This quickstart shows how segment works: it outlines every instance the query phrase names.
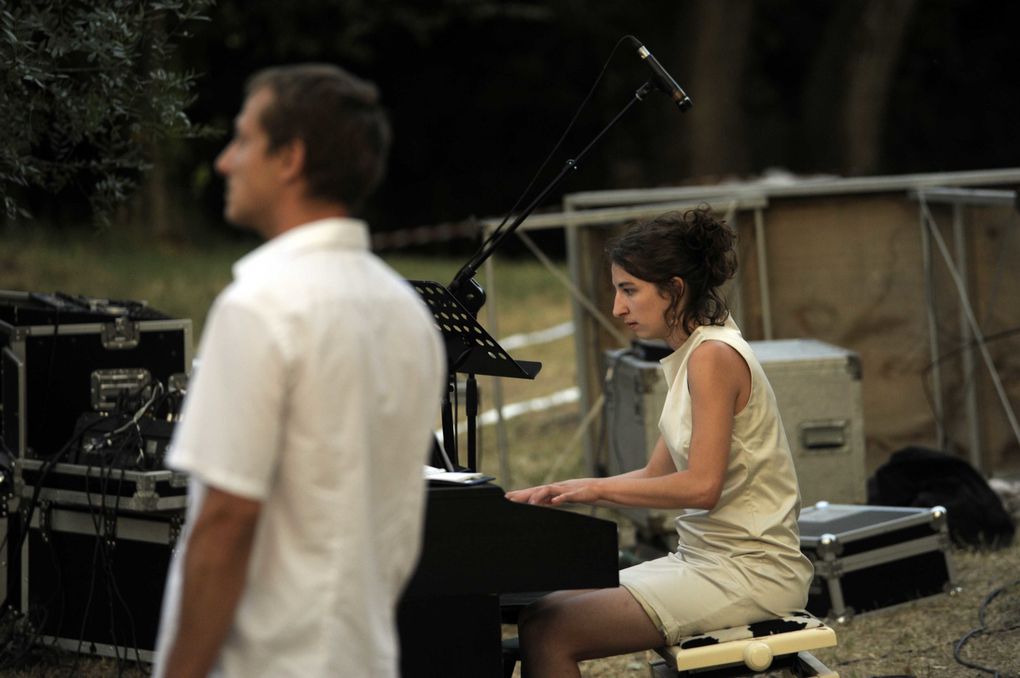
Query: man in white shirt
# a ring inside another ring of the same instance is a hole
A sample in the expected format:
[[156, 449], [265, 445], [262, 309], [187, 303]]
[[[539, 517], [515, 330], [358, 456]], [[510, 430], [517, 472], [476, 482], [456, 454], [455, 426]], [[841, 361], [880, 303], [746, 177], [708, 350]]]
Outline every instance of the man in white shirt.
[[398, 676], [395, 606], [419, 553], [424, 507], [423, 469], [440, 400], [444, 369], [442, 345], [430, 315], [411, 287], [369, 251], [366, 224], [348, 217], [382, 178], [390, 130], [374, 87], [331, 65], [302, 65], [265, 70], [251, 79], [233, 138], [215, 162], [227, 182], [225, 218], [259, 233], [268, 241], [234, 265], [234, 279], [213, 304], [199, 350], [199, 362], [167, 463], [191, 474], [187, 536], [172, 565], [165, 594], [155, 673], [170, 678], [213, 675], [236, 677]]

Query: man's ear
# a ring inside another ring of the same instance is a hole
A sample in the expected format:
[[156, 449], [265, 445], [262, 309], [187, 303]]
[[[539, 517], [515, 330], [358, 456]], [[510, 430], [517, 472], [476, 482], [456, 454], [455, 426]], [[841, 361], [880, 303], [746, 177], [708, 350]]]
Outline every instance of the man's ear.
[[279, 156], [280, 160], [281, 175], [284, 180], [291, 182], [301, 178], [303, 174], [306, 154], [306, 148], [302, 139], [294, 139], [279, 148], [277, 152]]

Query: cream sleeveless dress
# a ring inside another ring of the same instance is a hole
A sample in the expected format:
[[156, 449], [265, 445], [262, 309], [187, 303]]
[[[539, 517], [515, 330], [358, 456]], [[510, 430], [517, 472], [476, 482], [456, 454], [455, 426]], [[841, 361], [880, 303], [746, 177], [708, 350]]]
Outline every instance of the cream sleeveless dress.
[[703, 341], [721, 341], [737, 350], [751, 370], [751, 394], [745, 407], [735, 416], [730, 454], [720, 500], [712, 510], [687, 509], [674, 520], [680, 543], [676, 552], [620, 571], [620, 583], [632, 593], [672, 645], [685, 636], [763, 620], [804, 608], [813, 571], [810, 561], [800, 552], [797, 520], [800, 498], [793, 462], [773, 392], [760, 365], [735, 323], [729, 317], [723, 326], [699, 326], [675, 352], [661, 361], [669, 388], [658, 426], [677, 469], [686, 470], [692, 435], [691, 397], [687, 381], [688, 359]]

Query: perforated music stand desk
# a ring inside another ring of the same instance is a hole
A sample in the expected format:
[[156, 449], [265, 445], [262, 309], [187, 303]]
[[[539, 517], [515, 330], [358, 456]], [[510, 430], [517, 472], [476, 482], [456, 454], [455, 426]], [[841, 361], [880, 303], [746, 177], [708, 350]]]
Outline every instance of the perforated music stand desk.
[[[410, 280], [411, 284], [429, 308], [444, 339], [446, 349], [451, 389], [455, 388], [454, 373], [468, 374], [467, 407], [468, 443], [468, 462], [474, 471], [474, 433], [477, 396], [474, 379], [474, 375], [534, 379], [542, 367], [540, 362], [514, 360], [443, 285], [435, 282]], [[447, 396], [443, 405], [444, 446], [453, 464], [457, 463], [456, 438], [453, 434], [452, 404]]]
[[410, 280], [410, 282], [428, 306], [445, 341], [446, 345], [449, 370], [457, 373], [517, 378], [534, 379], [542, 367], [540, 362], [516, 361], [502, 348], [444, 286], [435, 282]]

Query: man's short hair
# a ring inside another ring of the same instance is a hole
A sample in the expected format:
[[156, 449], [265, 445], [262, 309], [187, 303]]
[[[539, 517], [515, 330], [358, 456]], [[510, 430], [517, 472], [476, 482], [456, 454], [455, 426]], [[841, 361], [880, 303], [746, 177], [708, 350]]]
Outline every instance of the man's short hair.
[[246, 85], [247, 96], [265, 88], [273, 93], [272, 101], [263, 111], [260, 122], [268, 136], [270, 152], [296, 139], [301, 139], [305, 147], [304, 176], [309, 198], [341, 203], [352, 211], [357, 210], [383, 177], [391, 138], [390, 126], [385, 112], [381, 106], [377, 86], [331, 64], [300, 64], [265, 69], [253, 75]]

